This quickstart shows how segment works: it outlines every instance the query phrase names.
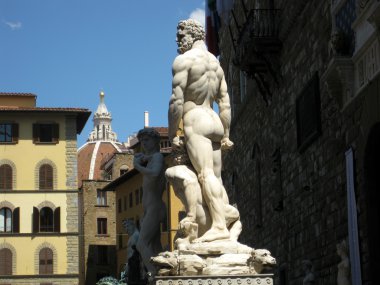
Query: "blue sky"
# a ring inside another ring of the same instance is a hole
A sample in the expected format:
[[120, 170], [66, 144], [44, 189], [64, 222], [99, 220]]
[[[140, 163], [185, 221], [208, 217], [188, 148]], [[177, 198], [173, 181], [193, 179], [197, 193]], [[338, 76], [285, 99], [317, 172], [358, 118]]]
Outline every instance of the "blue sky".
[[[150, 126], [167, 126], [167, 115], [168, 103], [171, 92], [171, 65], [177, 53], [175, 40], [176, 26], [179, 20], [191, 17], [204, 22], [204, 0], [24, 0], [0, 0], [0, 92], [24, 92], [37, 94], [37, 105], [41, 107], [76, 107], [87, 108], [94, 112], [99, 102], [99, 91], [104, 90], [106, 104], [113, 117], [112, 127], [117, 133], [120, 141], [126, 141], [127, 137], [143, 127], [144, 111], [150, 111]], [[78, 139], [78, 146], [83, 144], [92, 129], [91, 117]]]

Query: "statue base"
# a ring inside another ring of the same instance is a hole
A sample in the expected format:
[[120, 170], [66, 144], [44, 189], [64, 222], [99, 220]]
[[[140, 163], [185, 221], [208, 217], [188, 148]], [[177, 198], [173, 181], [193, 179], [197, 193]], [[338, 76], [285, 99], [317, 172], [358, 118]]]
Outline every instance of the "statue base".
[[230, 276], [226, 275], [214, 276], [159, 276], [155, 277], [151, 285], [273, 285], [273, 274], [257, 274], [253, 275], [240, 275]]

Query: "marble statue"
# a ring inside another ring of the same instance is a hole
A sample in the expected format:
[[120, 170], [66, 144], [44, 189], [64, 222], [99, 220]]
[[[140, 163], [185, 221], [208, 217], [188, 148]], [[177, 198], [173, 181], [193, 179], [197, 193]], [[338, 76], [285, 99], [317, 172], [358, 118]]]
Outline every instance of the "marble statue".
[[[256, 275], [261, 273], [264, 269], [273, 267], [277, 262], [266, 249], [254, 249], [238, 242], [238, 238], [242, 230], [239, 211], [229, 203], [227, 193], [221, 179], [222, 159], [222, 151], [232, 149], [233, 143], [229, 138], [231, 115], [231, 109], [224, 72], [215, 56], [208, 52], [204, 42], [205, 32], [203, 26], [195, 20], [190, 19], [178, 22], [177, 31], [177, 41], [179, 54], [175, 59], [173, 65], [172, 93], [170, 98], [168, 116], [169, 126], [168, 135], [172, 145], [173, 166], [167, 169], [165, 173], [166, 178], [173, 187], [175, 193], [185, 206], [186, 217], [180, 221], [179, 225], [181, 237], [177, 239], [175, 243], [176, 249], [172, 252], [164, 252], [150, 259], [157, 268], [157, 276], [198, 276], [221, 275]], [[273, 284], [271, 277], [265, 277], [266, 284]], [[219, 113], [215, 112], [213, 108], [215, 102], [218, 107]], [[258, 276], [253, 278], [262, 278]]]
[[[208, 52], [204, 42], [205, 32], [203, 26], [195, 20], [190, 19], [178, 22], [177, 33], [178, 55], [174, 61], [173, 66], [172, 94], [170, 99], [168, 116], [169, 122], [169, 138], [174, 149], [179, 148], [184, 144], [201, 189], [202, 195], [211, 218], [211, 226], [203, 235], [193, 240], [193, 242], [208, 242], [230, 238], [230, 233], [227, 227], [226, 220], [225, 207], [227, 196], [221, 178], [221, 149], [230, 149], [233, 145], [229, 138], [231, 111], [227, 86], [222, 68], [215, 56]], [[184, 143], [177, 134], [181, 120], [183, 124]], [[219, 105], [219, 116], [213, 109], [214, 101]], [[189, 220], [195, 217], [188, 216]], [[194, 206], [192, 201], [189, 206]]]
[[[195, 170], [188, 164], [181, 164], [168, 168], [165, 173], [166, 178], [173, 186], [175, 193], [184, 205], [187, 214], [185, 218], [179, 222], [181, 229], [185, 231], [185, 239], [177, 239], [176, 244], [179, 246], [193, 242], [198, 236], [202, 236], [211, 226], [211, 219], [209, 210], [203, 198], [201, 188]], [[225, 222], [230, 234], [229, 240], [237, 241], [238, 237], [241, 232], [242, 228], [239, 218], [239, 213], [235, 207], [229, 205], [226, 191], [223, 189], [223, 206], [225, 217]], [[182, 151], [180, 160], [175, 154], [175, 161], [183, 162], [185, 154]]]
[[337, 253], [341, 260], [338, 264], [337, 283], [337, 285], [351, 285], [350, 266], [350, 261], [348, 255], [348, 248], [347, 243], [344, 239], [341, 243], [337, 244]]
[[150, 275], [154, 276], [156, 269], [150, 262], [150, 258], [162, 251], [160, 228], [160, 223], [166, 220], [166, 208], [162, 198], [165, 187], [164, 164], [164, 160], [163, 156], [160, 152], [160, 135], [154, 128], [144, 128], [138, 132], [137, 137], [145, 153], [139, 153], [135, 154], [133, 163], [136, 170], [142, 173], [143, 177], [143, 192], [142, 203], [144, 211], [137, 247], [147, 271]]
[[312, 262], [309, 260], [303, 260], [302, 263], [302, 268], [304, 272], [305, 275], [303, 281], [303, 285], [311, 285], [316, 284], [315, 277], [313, 270]]

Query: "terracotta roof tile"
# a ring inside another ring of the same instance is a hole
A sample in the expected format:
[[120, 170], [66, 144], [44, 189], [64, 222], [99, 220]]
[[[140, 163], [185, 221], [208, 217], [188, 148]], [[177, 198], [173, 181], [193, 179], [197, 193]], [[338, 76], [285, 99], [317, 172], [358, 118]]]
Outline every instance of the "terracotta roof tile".
[[20, 96], [24, 97], [26, 96], [35, 97], [38, 96], [32, 93], [24, 93], [8, 92], [0, 92], [0, 96]]
[[167, 135], [168, 133], [168, 127], [151, 127], [154, 129], [159, 132], [160, 135]]
[[84, 112], [91, 112], [87, 109], [83, 108], [74, 108], [54, 107], [32, 107], [14, 106], [0, 106], [0, 110], [3, 111], [17, 111], [36, 112]]

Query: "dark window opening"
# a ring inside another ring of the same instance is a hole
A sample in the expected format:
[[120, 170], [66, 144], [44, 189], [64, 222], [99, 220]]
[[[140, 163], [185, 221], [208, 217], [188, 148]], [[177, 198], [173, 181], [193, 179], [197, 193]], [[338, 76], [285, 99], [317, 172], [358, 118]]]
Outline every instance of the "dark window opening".
[[98, 218], [97, 221], [97, 231], [98, 235], [103, 235], [107, 234], [107, 219], [105, 218]]
[[129, 193], [129, 208], [132, 208], [133, 206], [133, 193]]
[[136, 189], [135, 192], [135, 204], [138, 205], [139, 203], [139, 189]]
[[48, 207], [45, 207], [41, 209], [40, 214], [40, 232], [53, 232], [54, 230], [54, 225], [53, 218], [54, 216], [53, 211], [52, 209]]
[[34, 143], [58, 143], [59, 139], [59, 125], [57, 124], [50, 123], [48, 124], [34, 124], [33, 127], [33, 139]]
[[100, 245], [98, 246], [97, 247], [97, 264], [100, 265], [107, 265], [109, 263], [108, 260], [108, 247], [106, 246]]

